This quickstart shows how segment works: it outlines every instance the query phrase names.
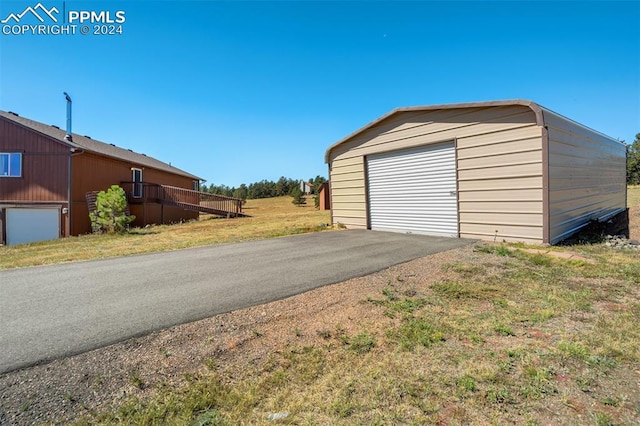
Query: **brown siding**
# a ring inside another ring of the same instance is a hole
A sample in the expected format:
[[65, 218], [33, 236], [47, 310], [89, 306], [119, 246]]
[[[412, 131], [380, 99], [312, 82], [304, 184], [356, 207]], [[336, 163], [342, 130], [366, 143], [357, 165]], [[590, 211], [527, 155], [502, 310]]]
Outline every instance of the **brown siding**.
[[330, 187], [328, 182], [327, 182], [320, 185], [319, 190], [319, 210], [331, 210], [330, 203], [330, 197], [331, 199], [330, 191]]
[[[106, 190], [112, 185], [133, 180], [131, 168], [142, 168], [143, 182], [169, 185], [188, 189], [192, 189], [193, 179], [161, 171], [136, 164], [88, 153], [83, 154], [73, 157], [72, 164], [72, 191], [73, 207], [72, 216], [73, 226], [72, 231], [73, 235], [77, 235], [90, 232], [91, 230], [85, 198], [85, 194], [90, 191]], [[131, 214], [136, 216], [135, 226], [158, 223], [173, 223], [197, 218], [199, 213], [168, 206], [163, 207], [158, 204], [148, 203], [144, 205], [131, 205]]]
[[[62, 209], [68, 207], [68, 169], [70, 149], [66, 146], [46, 136], [23, 127], [9, 120], [0, 117], [0, 152], [22, 152], [22, 177], [6, 177], [0, 178], [0, 214], [4, 214], [7, 207], [34, 207], [47, 206]], [[60, 214], [60, 228], [62, 237], [69, 235], [70, 229], [67, 214]], [[0, 228], [0, 243], [4, 243], [6, 235], [6, 223], [1, 223]]]
[[68, 198], [67, 186], [68, 182], [68, 159], [70, 152], [68, 147], [45, 136], [0, 117], [0, 152], [22, 152], [22, 177], [0, 178], [0, 203], [19, 202], [41, 203], [54, 202], [66, 202]]

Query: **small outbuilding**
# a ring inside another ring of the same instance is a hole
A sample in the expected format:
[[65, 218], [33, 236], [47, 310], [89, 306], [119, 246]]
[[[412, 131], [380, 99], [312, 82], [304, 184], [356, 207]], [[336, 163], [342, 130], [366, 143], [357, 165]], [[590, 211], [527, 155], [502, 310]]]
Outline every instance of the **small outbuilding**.
[[502, 241], [518, 241], [532, 243], [557, 243], [577, 232], [592, 220], [604, 221], [626, 210], [626, 148], [623, 143], [560, 115], [533, 102], [524, 100], [496, 101], [398, 108], [372, 122], [331, 146], [326, 152], [325, 161], [329, 166], [332, 221], [354, 228]]

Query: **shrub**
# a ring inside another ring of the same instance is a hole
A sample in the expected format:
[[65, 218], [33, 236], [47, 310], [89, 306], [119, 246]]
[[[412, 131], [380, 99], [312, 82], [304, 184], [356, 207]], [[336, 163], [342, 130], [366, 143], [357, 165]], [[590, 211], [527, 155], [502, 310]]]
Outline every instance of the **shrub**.
[[96, 206], [96, 210], [89, 214], [94, 232], [121, 233], [125, 232], [128, 225], [135, 220], [135, 216], [126, 214], [127, 201], [125, 192], [119, 185], [113, 185], [106, 191], [100, 191], [97, 195]]

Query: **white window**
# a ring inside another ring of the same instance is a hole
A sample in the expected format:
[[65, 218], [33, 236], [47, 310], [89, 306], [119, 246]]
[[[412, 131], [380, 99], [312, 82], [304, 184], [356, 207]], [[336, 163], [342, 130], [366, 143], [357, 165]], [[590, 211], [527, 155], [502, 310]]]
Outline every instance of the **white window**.
[[142, 169], [132, 168], [133, 191], [132, 196], [135, 198], [142, 198], [143, 194], [142, 175]]
[[0, 177], [22, 177], [22, 153], [0, 153]]

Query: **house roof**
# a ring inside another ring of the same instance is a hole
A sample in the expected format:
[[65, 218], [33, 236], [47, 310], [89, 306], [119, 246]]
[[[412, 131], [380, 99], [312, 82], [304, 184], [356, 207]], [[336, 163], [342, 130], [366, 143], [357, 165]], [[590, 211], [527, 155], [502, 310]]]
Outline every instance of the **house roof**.
[[[535, 115], [537, 126], [545, 126], [544, 112], [549, 112], [561, 117], [593, 132], [600, 133], [544, 107], [530, 100], [514, 99], [512, 100], [504, 100], [477, 102], [446, 104], [423, 106], [403, 107], [397, 108], [378, 118], [332, 145], [326, 150], [325, 157], [325, 163], [329, 163], [329, 159], [330, 153], [333, 149], [372, 127], [389, 118], [398, 114], [406, 112], [426, 111], [450, 109], [477, 108], [481, 108], [507, 106], [514, 106], [518, 105], [527, 107], [531, 109]], [[606, 135], [602, 135], [612, 140], [614, 139]]]
[[0, 116], [13, 122], [54, 139], [58, 142], [68, 146], [73, 150], [77, 150], [89, 152], [125, 161], [139, 165], [178, 175], [183, 176], [196, 180], [202, 180], [199, 177], [149, 156], [124, 148], [118, 147], [114, 145], [96, 140], [90, 137], [72, 133], [72, 141], [65, 139], [66, 131], [55, 126], [42, 123], [19, 116], [14, 113], [0, 110]]

